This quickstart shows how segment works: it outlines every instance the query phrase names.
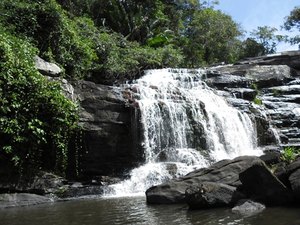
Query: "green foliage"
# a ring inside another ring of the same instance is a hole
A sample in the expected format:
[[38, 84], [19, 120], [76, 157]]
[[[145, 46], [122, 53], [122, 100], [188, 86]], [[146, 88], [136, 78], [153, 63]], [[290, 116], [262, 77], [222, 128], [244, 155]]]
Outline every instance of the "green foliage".
[[242, 47], [241, 58], [255, 57], [263, 55], [265, 51], [263, 44], [257, 42], [255, 39], [251, 38], [247, 38], [246, 40], [242, 42]]
[[20, 37], [27, 39], [38, 48], [40, 52], [40, 56], [48, 60], [55, 61], [65, 68], [67, 74], [73, 77], [82, 77], [93, 67], [93, 60], [98, 59], [92, 45], [93, 44], [87, 35], [81, 31], [83, 27], [88, 27], [93, 22], [88, 19], [84, 18], [71, 17], [68, 13], [63, 10], [59, 4], [57, 4], [55, 0], [31, 1], [30, 0], [18, 1], [3, 0], [0, 4], [0, 13], [5, 16], [0, 17], [3, 26], [8, 27], [9, 31]]
[[[287, 17], [286, 18], [284, 24], [284, 28], [289, 31], [296, 30], [300, 31], [300, 7], [296, 7], [289, 13], [291, 14]], [[288, 39], [288, 41], [292, 44], [299, 44], [299, 48], [300, 46], [300, 36], [299, 34], [295, 36]]]
[[[180, 49], [173, 44], [173, 32], [168, 30], [167, 24], [171, 23], [164, 14], [165, 7], [161, 1], [138, 2], [137, 6], [134, 1], [74, 1], [58, 1], [61, 5], [54, 0], [43, 0], [39, 1], [21, 0], [14, 1], [4, 0], [0, 3], [0, 21], [11, 33], [28, 40], [39, 49], [39, 55], [46, 60], [56, 62], [64, 68], [66, 76], [73, 78], [88, 78], [97, 81], [111, 84], [118, 80], [132, 79], [142, 70], [148, 68], [158, 68], [166, 66], [173, 66], [177, 63], [181, 63], [183, 57]], [[106, 24], [102, 24], [101, 20], [105, 18]], [[119, 33], [111, 31], [116, 29]], [[82, 17], [85, 12], [87, 17]], [[95, 26], [94, 21], [99, 25]], [[106, 8], [101, 6], [110, 6]], [[143, 43], [148, 45], [142, 46]]]
[[293, 162], [300, 153], [300, 149], [296, 149], [295, 147], [292, 147], [288, 146], [290, 147], [285, 147], [283, 150], [282, 154], [281, 155], [281, 159], [286, 162], [289, 163]]
[[280, 35], [276, 35], [277, 29], [273, 27], [265, 26], [260, 27], [260, 26], [256, 29], [258, 30], [254, 30], [250, 33], [252, 37], [255, 41], [261, 45], [256, 47], [261, 48], [260, 46], [263, 46], [262, 52], [261, 53], [262, 55], [275, 53], [276, 51], [276, 47], [279, 42], [284, 40], [285, 38], [284, 36]]
[[258, 105], [262, 105], [263, 104], [261, 99], [256, 96], [253, 101], [254, 103]]
[[284, 24], [284, 28], [287, 30], [291, 30], [295, 28], [296, 29], [300, 30], [300, 7], [295, 7], [290, 13], [290, 14], [286, 19]]
[[250, 87], [258, 92], [258, 87], [256, 83], [251, 83]]
[[272, 92], [273, 96], [280, 96], [282, 94], [281, 90], [275, 88], [271, 90], [273, 91]]
[[12, 161], [19, 170], [25, 173], [33, 169], [54, 169], [58, 172], [63, 173], [66, 168], [68, 143], [70, 136], [77, 126], [77, 108], [75, 104], [63, 96], [59, 84], [47, 81], [34, 67], [33, 59], [37, 52], [28, 42], [14, 36], [4, 31], [4, 27], [0, 26], [0, 113], [0, 153]]
[[241, 33], [239, 29], [237, 24], [233, 21], [231, 17], [217, 10], [213, 10], [212, 8], [209, 8], [197, 11], [196, 11], [193, 19], [187, 32], [187, 42], [185, 46], [185, 53], [188, 61], [188, 65], [194, 67], [198, 67], [202, 65], [215, 63], [224, 61], [229, 63], [235, 61], [238, 57], [236, 46], [238, 42], [237, 38]]

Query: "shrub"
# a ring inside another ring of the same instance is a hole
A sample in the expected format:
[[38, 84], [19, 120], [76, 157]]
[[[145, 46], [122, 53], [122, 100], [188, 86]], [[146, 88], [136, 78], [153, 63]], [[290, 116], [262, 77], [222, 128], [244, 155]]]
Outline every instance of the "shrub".
[[281, 158], [284, 161], [288, 163], [289, 163], [293, 162], [300, 153], [300, 149], [295, 149], [297, 148], [293, 147], [288, 146], [290, 147], [285, 147], [282, 153]]
[[34, 66], [33, 59], [37, 52], [29, 43], [8, 33], [0, 25], [0, 154], [12, 161], [19, 171], [24, 173], [39, 168], [55, 170], [63, 174], [66, 167], [68, 143], [70, 137], [77, 126], [77, 108], [75, 104], [64, 97], [59, 84], [50, 82], [37, 71]]

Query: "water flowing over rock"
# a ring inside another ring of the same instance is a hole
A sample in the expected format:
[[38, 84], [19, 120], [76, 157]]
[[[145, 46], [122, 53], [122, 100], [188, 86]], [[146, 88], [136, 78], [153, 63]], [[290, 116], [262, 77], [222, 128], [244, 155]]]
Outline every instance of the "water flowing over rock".
[[[161, 70], [149, 70], [144, 76], [128, 87], [131, 91], [130, 100], [136, 103], [140, 111], [140, 117], [143, 133], [143, 143], [145, 164], [131, 172], [131, 178], [119, 184], [111, 186], [117, 195], [127, 194], [139, 192], [142, 193], [149, 187], [166, 181], [173, 177], [183, 176], [194, 169], [209, 165], [212, 162], [227, 158], [233, 158], [242, 155], [247, 155], [261, 154], [256, 148], [256, 129], [248, 114], [238, 110], [228, 104], [223, 97], [217, 95], [213, 89], [209, 88], [203, 80], [203, 78], [206, 74], [206, 70], [163, 69]], [[171, 165], [176, 168], [176, 171], [167, 169]]]
[[[203, 77], [202, 81], [215, 90], [215, 93], [224, 97], [226, 101], [236, 108], [251, 115], [255, 120], [257, 135], [257, 145], [267, 150], [279, 150], [288, 146], [300, 147], [299, 100], [299, 85], [300, 51], [293, 54], [268, 56], [241, 62], [237, 65], [227, 65], [210, 68]], [[235, 176], [240, 173], [245, 187], [249, 186], [248, 192], [244, 189], [244, 193], [250, 196], [252, 194], [258, 199], [270, 205], [275, 205], [289, 203], [292, 201], [291, 188], [294, 195], [298, 196], [299, 185], [298, 183], [299, 173], [297, 169], [292, 170], [288, 167], [278, 165], [281, 169], [275, 172], [279, 177], [280, 181], [270, 173], [263, 163], [258, 163], [239, 171]], [[201, 172], [199, 175], [192, 174], [150, 188], [146, 191], [147, 201], [150, 203], [169, 203], [184, 202], [184, 191], [190, 186], [199, 185], [204, 181], [215, 182], [215, 178], [211, 176], [209, 180], [203, 179]], [[274, 154], [275, 157], [262, 157], [266, 162], [270, 163], [274, 160], [276, 161], [279, 157]], [[203, 169], [203, 174], [210, 173], [211, 166], [207, 169]], [[226, 171], [224, 177], [231, 176], [230, 171]], [[228, 184], [226, 181], [220, 180], [221, 183]], [[260, 188], [263, 188], [264, 192], [259, 192]], [[239, 179], [236, 179], [237, 183], [241, 184]], [[265, 183], [259, 181], [264, 179]], [[260, 184], [257, 188], [255, 184]], [[260, 177], [264, 177], [256, 181]], [[252, 180], [254, 182], [246, 182]]]
[[[292, 52], [277, 55], [260, 57], [242, 61], [235, 65], [224, 65], [201, 70], [169, 69], [146, 71], [144, 77], [129, 84], [116, 87], [101, 85], [86, 81], [68, 82], [63, 81], [62, 84], [68, 96], [79, 103], [81, 111], [80, 115], [83, 128], [83, 149], [81, 153], [80, 170], [82, 176], [100, 184], [105, 176], [119, 177], [125, 174], [129, 179], [125, 180], [117, 185], [109, 186], [107, 192], [119, 195], [141, 193], [152, 185], [163, 183], [174, 177], [182, 176], [196, 168], [206, 166], [215, 161], [226, 158], [231, 158], [241, 155], [258, 153], [260, 151], [253, 151], [257, 146], [263, 149], [277, 150], [285, 146], [300, 146], [299, 99], [300, 70], [299, 52]], [[288, 176], [283, 172], [279, 177], [285, 183], [289, 183]]]

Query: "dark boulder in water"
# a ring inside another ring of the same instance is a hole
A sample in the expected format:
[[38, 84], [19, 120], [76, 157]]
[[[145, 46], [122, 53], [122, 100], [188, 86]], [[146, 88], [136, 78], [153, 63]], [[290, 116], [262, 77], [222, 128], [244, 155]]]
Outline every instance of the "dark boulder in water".
[[250, 167], [241, 173], [240, 173], [239, 177], [242, 183], [243, 192], [247, 194], [250, 198], [263, 203], [267, 205], [284, 205], [292, 202], [292, 194], [290, 190], [276, 177], [272, 173], [267, 167], [264, 163], [260, 164], [255, 164]]
[[190, 209], [203, 209], [221, 207], [233, 205], [237, 200], [241, 199], [244, 195], [238, 191], [236, 187], [220, 183], [210, 182], [204, 182], [199, 185], [187, 188], [185, 192], [185, 202], [189, 205]]
[[185, 202], [185, 192], [187, 188], [191, 186], [195, 186], [199, 185], [204, 182], [213, 182], [220, 183], [234, 187], [238, 187], [242, 184], [239, 179], [239, 174], [249, 168], [253, 165], [258, 164], [263, 164], [262, 160], [255, 156], [241, 156], [243, 157], [238, 157], [232, 160], [223, 160], [218, 162], [207, 168], [203, 168], [192, 172], [183, 177], [175, 179], [163, 184], [152, 187], [146, 191], [147, 203], [159, 204], [176, 203]]

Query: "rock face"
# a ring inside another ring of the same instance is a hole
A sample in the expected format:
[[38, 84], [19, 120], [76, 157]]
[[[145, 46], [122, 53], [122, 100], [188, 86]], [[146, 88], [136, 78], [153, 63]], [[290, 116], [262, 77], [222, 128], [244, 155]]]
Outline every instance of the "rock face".
[[261, 146], [275, 145], [288, 146], [300, 146], [300, 124], [299, 120], [300, 112], [300, 56], [300, 51], [294, 51], [292, 52], [286, 52], [279, 54], [248, 59], [241, 61], [234, 65], [227, 65], [210, 68], [208, 75], [204, 78], [209, 86], [216, 89], [234, 106], [243, 111], [250, 113], [255, 119], [259, 135], [257, 143]]
[[151, 204], [160, 204], [187, 203], [191, 209], [200, 209], [226, 206], [230, 206], [243, 199], [250, 199], [264, 204], [268, 206], [285, 205], [295, 203], [295, 200], [299, 200], [300, 188], [299, 182], [300, 178], [300, 160], [296, 161], [288, 166], [286, 174], [289, 178], [290, 185], [286, 186], [272, 173], [266, 165], [259, 157], [251, 156], [238, 157], [232, 160], [224, 160], [216, 163], [209, 167], [195, 171], [183, 177], [172, 180], [163, 184], [151, 187], [146, 192], [147, 202]]
[[82, 155], [82, 173], [85, 178], [101, 176], [105, 175], [116, 176], [121, 175], [125, 171], [135, 166], [142, 158], [142, 153], [140, 145], [139, 136], [138, 112], [135, 107], [130, 107], [123, 96], [123, 90], [120, 88], [94, 84], [95, 83], [84, 81], [73, 82], [74, 89], [74, 93], [80, 105], [80, 122], [83, 128], [83, 142], [84, 149]]

